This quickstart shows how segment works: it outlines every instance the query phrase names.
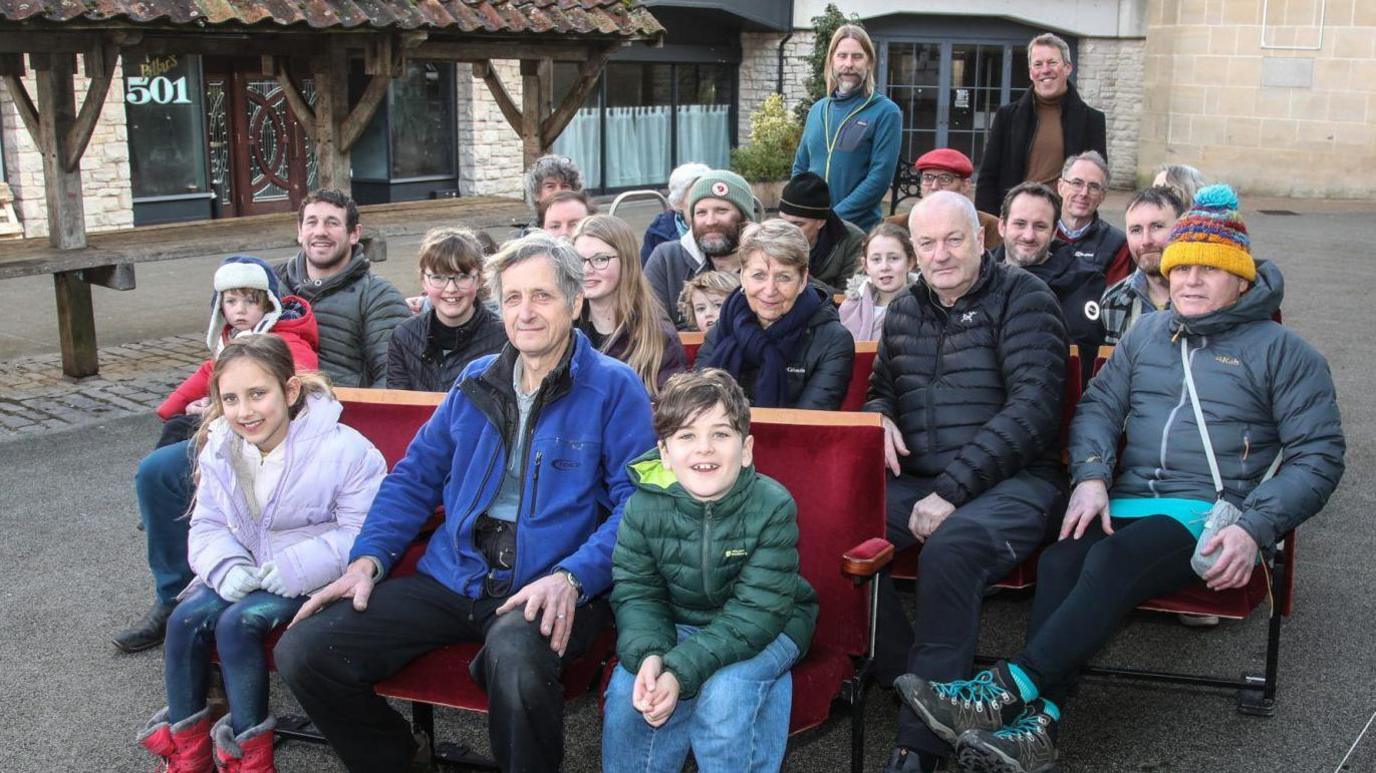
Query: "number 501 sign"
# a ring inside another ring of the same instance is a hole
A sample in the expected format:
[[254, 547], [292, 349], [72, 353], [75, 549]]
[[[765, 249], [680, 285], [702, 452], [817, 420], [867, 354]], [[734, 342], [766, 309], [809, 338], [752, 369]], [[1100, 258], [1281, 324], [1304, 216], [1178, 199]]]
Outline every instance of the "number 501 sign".
[[143, 77], [130, 77], [126, 79], [126, 102], [133, 105], [154, 104], [162, 105], [169, 104], [191, 104], [187, 90], [187, 80], [185, 75], [172, 80], [163, 75], [151, 78]]

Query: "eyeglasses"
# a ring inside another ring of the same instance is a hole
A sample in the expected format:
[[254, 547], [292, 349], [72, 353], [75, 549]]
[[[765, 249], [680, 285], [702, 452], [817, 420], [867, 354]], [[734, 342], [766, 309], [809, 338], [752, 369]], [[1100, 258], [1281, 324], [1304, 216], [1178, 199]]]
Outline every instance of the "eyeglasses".
[[423, 272], [424, 283], [430, 288], [436, 290], [443, 290], [452, 282], [459, 291], [467, 290], [472, 288], [476, 285], [478, 277], [476, 273], [454, 275]]
[[919, 176], [921, 184], [930, 186], [937, 184], [944, 186], [952, 185], [956, 180], [964, 178], [958, 178], [954, 175], [949, 173], [923, 173]]
[[1106, 187], [1100, 183], [1094, 182], [1088, 182], [1080, 178], [1071, 179], [1061, 178], [1074, 192], [1079, 192], [1087, 189], [1089, 193], [1096, 195], [1103, 195], [1106, 191]]
[[600, 271], [606, 268], [612, 260], [616, 259], [620, 256], [613, 254], [597, 254], [590, 257], [583, 258], [583, 265]]

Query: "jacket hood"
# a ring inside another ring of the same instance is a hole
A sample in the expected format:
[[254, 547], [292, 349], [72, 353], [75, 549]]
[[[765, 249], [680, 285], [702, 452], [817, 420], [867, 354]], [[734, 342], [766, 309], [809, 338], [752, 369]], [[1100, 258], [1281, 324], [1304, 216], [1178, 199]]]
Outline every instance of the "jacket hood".
[[688, 256], [693, 262], [693, 266], [695, 270], [701, 268], [706, 263], [706, 258], [697, 244], [691, 228], [690, 228], [680, 236], [678, 240]]
[[[315, 445], [338, 425], [339, 418], [342, 414], [342, 405], [334, 397], [321, 394], [311, 394], [306, 397], [304, 409], [290, 422], [284, 443], [298, 448]], [[206, 448], [216, 455], [225, 454], [231, 441], [238, 436], [229, 428], [227, 417], [221, 416], [212, 422]]]
[[839, 323], [840, 317], [836, 305], [833, 301], [832, 294], [822, 287], [810, 283], [804, 288], [804, 292], [813, 292], [821, 296], [822, 303], [816, 311], [812, 314], [807, 323], [809, 328], [817, 327], [834, 320]]
[[1186, 334], [1196, 336], [1216, 335], [1246, 323], [1270, 320], [1280, 308], [1283, 299], [1284, 283], [1282, 272], [1272, 262], [1258, 259], [1256, 263], [1256, 281], [1233, 305], [1196, 317], [1183, 317], [1172, 306], [1170, 327], [1173, 332], [1183, 330]]
[[[700, 515], [705, 511], [707, 503], [696, 499], [684, 489], [672, 471], [662, 459], [658, 447], [653, 447], [626, 466], [630, 479], [637, 488], [652, 494], [672, 497], [675, 501], [675, 508], [681, 512], [693, 515]], [[730, 510], [747, 498], [757, 476], [754, 466], [744, 467], [726, 495], [712, 503], [715, 508]]]
[[[873, 286], [869, 278], [864, 273], [858, 273], [849, 278], [844, 292], [847, 298], [854, 300], [859, 300], [863, 297], [873, 298]], [[909, 287], [919, 281], [920, 275], [916, 272], [909, 272], [907, 276], [907, 283]]]
[[355, 245], [350, 258], [344, 269], [338, 273], [320, 280], [310, 279], [306, 267], [306, 258], [303, 251], [299, 251], [296, 256], [286, 264], [286, 275], [289, 290], [309, 301], [313, 301], [323, 296], [334, 292], [356, 281], [369, 272], [371, 263], [364, 255], [362, 244]]

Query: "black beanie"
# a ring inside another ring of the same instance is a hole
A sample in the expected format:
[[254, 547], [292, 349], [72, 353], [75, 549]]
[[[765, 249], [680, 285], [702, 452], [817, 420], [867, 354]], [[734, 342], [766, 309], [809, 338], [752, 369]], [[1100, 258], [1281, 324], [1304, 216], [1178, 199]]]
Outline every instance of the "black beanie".
[[784, 188], [781, 194], [779, 212], [799, 217], [821, 220], [826, 220], [831, 211], [830, 194], [827, 182], [820, 176], [812, 172], [803, 172], [791, 179]]

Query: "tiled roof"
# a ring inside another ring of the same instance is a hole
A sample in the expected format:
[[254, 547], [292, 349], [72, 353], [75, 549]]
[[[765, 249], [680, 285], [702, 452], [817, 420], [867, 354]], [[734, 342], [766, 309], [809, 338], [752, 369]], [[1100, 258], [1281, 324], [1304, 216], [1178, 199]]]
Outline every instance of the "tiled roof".
[[273, 24], [284, 26], [303, 25], [313, 29], [351, 29], [366, 25], [374, 29], [433, 30], [477, 34], [544, 34], [638, 39], [662, 36], [664, 29], [641, 3], [626, 0], [35, 0], [0, 0], [0, 21], [42, 20], [51, 23], [121, 20], [144, 24], [248, 25]]

